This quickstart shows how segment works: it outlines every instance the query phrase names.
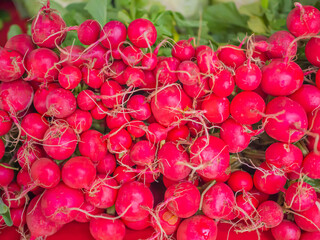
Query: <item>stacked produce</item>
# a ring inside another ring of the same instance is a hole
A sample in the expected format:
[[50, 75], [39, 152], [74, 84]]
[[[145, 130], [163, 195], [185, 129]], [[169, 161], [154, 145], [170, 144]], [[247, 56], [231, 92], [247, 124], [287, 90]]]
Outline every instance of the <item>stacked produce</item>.
[[[139, 18], [127, 25], [118, 21], [109, 21], [102, 28], [96, 20], [86, 20], [81, 25], [67, 27], [64, 21], [48, 2], [32, 21], [31, 36], [24, 34], [13, 36], [0, 51], [0, 157], [4, 159], [0, 165], [1, 208], [0, 233], [8, 239], [66, 239], [70, 231], [78, 239], [178, 239], [274, 239], [279, 240], [320, 239], [320, 202], [318, 198], [320, 171], [319, 135], [320, 131], [320, 74], [317, 69], [320, 65], [320, 10], [297, 3], [287, 18], [288, 31], [277, 31], [269, 37], [251, 35], [239, 44], [222, 46], [215, 51], [209, 46], [195, 44], [194, 38], [173, 42], [171, 38], [157, 42], [157, 32], [151, 20]], [[61, 46], [69, 31], [75, 31], [82, 45]], [[297, 51], [304, 49], [308, 64], [297, 65]], [[170, 56], [159, 56], [160, 49], [172, 47]]]

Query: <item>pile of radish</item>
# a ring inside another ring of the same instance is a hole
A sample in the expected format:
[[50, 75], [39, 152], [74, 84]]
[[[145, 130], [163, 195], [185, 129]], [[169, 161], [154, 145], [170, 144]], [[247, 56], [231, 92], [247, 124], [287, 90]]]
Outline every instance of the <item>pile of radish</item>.
[[[251, 35], [239, 44], [222, 46], [215, 50], [205, 45], [196, 46], [193, 38], [174, 43], [171, 39], [158, 40], [155, 26], [147, 19], [137, 19], [126, 25], [118, 21], [110, 21], [102, 27], [96, 20], [87, 20], [78, 26], [67, 26], [57, 11], [51, 9], [49, 1], [32, 21], [31, 36], [24, 34], [13, 36], [0, 51], [0, 194], [0, 239], [94, 239], [98, 240], [145, 239], [210, 240], [237, 239], [320, 240], [320, 190], [316, 180], [320, 178], [320, 70], [320, 11], [312, 6], [303, 6], [297, 2], [287, 18], [288, 31], [277, 31], [269, 37]], [[76, 31], [81, 45], [61, 46], [69, 31]], [[297, 65], [297, 51], [303, 48], [308, 64]], [[170, 56], [160, 56], [161, 49], [172, 47]]]

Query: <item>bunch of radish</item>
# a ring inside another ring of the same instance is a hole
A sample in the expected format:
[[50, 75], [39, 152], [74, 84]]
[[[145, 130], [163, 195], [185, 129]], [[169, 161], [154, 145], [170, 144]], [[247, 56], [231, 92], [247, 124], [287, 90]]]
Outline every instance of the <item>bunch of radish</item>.
[[[156, 27], [147, 19], [137, 19], [126, 25], [118, 21], [110, 21], [102, 27], [96, 20], [87, 20], [78, 26], [67, 26], [57, 11], [51, 9], [49, 1], [32, 21], [31, 36], [24, 34], [13, 36], [0, 51], [0, 159], [0, 206], [9, 212], [0, 211], [0, 239], [94, 239], [98, 240], [145, 239], [209, 240], [222, 239], [252, 239], [303, 240], [320, 239], [320, 196], [317, 181], [320, 177], [320, 71], [320, 11], [312, 6], [297, 4], [287, 17], [288, 31], [277, 31], [268, 38], [263, 36], [250, 36], [238, 45], [222, 46], [215, 50], [205, 45], [196, 46], [193, 37], [173, 43], [172, 39], [158, 39]], [[76, 31], [81, 45], [61, 46], [69, 31]], [[297, 49], [304, 46], [309, 68], [297, 65]], [[171, 45], [171, 56], [159, 56], [159, 51]]]

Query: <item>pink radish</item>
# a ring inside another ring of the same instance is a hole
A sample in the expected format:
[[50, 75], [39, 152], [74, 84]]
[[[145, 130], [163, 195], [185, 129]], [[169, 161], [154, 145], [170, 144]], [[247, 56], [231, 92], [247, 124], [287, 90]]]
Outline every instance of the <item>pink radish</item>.
[[79, 134], [90, 129], [92, 124], [92, 118], [91, 114], [87, 111], [79, 110], [81, 109], [76, 109], [70, 116], [66, 118], [66, 120], [70, 126], [74, 129], [77, 134]]
[[196, 63], [195, 63], [191, 61], [184, 61], [180, 63], [177, 69], [177, 77], [180, 82], [185, 85], [194, 85], [200, 82], [200, 71]]
[[181, 40], [176, 43], [173, 47], [171, 52], [172, 56], [180, 60], [181, 61], [187, 61], [192, 59], [195, 55], [195, 48], [192, 46], [191, 41], [195, 39], [193, 38], [188, 39], [190, 40]]
[[107, 152], [105, 156], [104, 156], [102, 160], [100, 160], [96, 166], [97, 173], [109, 175], [113, 173], [116, 167], [116, 160], [114, 156], [110, 153]]
[[14, 50], [4, 48], [0, 48], [0, 63], [2, 67], [0, 73], [0, 81], [7, 82], [13, 81], [18, 79], [21, 78], [25, 71], [23, 63], [23, 56], [18, 52]]
[[138, 18], [140, 19], [136, 19], [129, 24], [128, 29], [128, 37], [131, 42], [136, 46], [140, 48], [149, 48], [156, 42], [157, 36], [157, 32], [155, 27], [152, 22], [148, 20], [143, 18]]
[[[115, 114], [117, 115], [108, 115], [106, 118], [106, 123], [108, 128], [110, 129], [119, 128], [128, 123], [131, 119], [130, 115], [127, 113], [125, 113], [121, 111], [119, 112]], [[128, 102], [127, 104], [127, 109], [128, 107]]]
[[132, 162], [139, 166], [151, 166], [155, 160], [156, 148], [152, 143], [146, 140], [141, 140], [133, 145], [130, 151], [130, 158]]
[[91, 90], [84, 90], [80, 92], [77, 97], [77, 103], [78, 107], [82, 110], [87, 111], [91, 110], [96, 106], [95, 95]]
[[43, 139], [45, 132], [49, 129], [49, 125], [48, 121], [39, 114], [37, 113], [30, 113], [26, 115], [25, 115], [21, 122], [22, 134], [22, 136], [27, 136], [28, 139], [33, 139], [37, 141], [41, 141]]
[[246, 191], [246, 192], [250, 191], [253, 187], [253, 180], [251, 175], [244, 171], [239, 170], [232, 172], [228, 180], [228, 184], [231, 189], [235, 192], [242, 191]]
[[81, 134], [80, 139], [79, 146], [79, 150], [82, 156], [89, 157], [93, 162], [97, 162], [101, 161], [104, 157], [106, 155], [107, 151], [106, 145], [102, 138], [103, 136], [101, 133], [95, 130], [87, 130]]
[[250, 63], [250, 65], [242, 65], [236, 69], [235, 74], [235, 82], [238, 87], [243, 90], [255, 90], [259, 85], [261, 83], [262, 75], [260, 68], [257, 65]]
[[218, 56], [219, 60], [225, 64], [227, 66], [236, 69], [243, 64], [246, 60], [246, 56], [244, 52], [240, 47], [232, 45], [222, 46], [218, 51]]
[[49, 93], [55, 89], [60, 88], [60, 85], [55, 83], [50, 83], [52, 84], [49, 84], [45, 87], [44, 88], [40, 88], [36, 91], [34, 95], [33, 104], [35, 108], [39, 114], [44, 115], [46, 114], [48, 110], [46, 106], [46, 99]]
[[2, 136], [8, 133], [10, 130], [12, 126], [12, 121], [9, 115], [6, 111], [2, 110], [0, 110], [0, 136]]
[[25, 169], [27, 170], [28, 169], [29, 170], [33, 163], [38, 159], [44, 157], [46, 157], [46, 154], [41, 146], [34, 144], [34, 142], [30, 141], [28, 142], [27, 142], [20, 147], [17, 152], [17, 160], [20, 166]]
[[81, 212], [79, 212], [75, 214], [75, 221], [80, 222], [91, 222], [89, 221], [93, 218], [85, 214], [88, 213], [92, 215], [98, 215], [104, 212], [104, 210], [102, 209], [97, 208], [89, 203], [85, 201], [81, 206], [80, 209], [86, 212], [87, 213]]
[[209, 82], [210, 88], [214, 94], [215, 94], [220, 97], [227, 97], [233, 92], [235, 85], [234, 77], [232, 75], [228, 70], [224, 69], [220, 71], [219, 71], [213, 76], [209, 78]]
[[127, 108], [132, 118], [139, 120], [143, 120], [142, 121], [147, 119], [152, 115], [150, 105], [147, 101], [146, 97], [142, 95], [134, 95], [128, 100], [127, 104]]
[[80, 24], [80, 25], [77, 30], [78, 36], [79, 41], [83, 44], [85, 45], [89, 45], [92, 44], [98, 40], [101, 29], [100, 25], [97, 21], [89, 19]]
[[312, 179], [319, 179], [320, 177], [320, 172], [317, 167], [320, 162], [320, 156], [314, 152], [312, 151], [307, 155], [306, 155], [303, 161], [302, 166], [302, 172]]
[[44, 188], [48, 189], [57, 186], [60, 181], [61, 175], [59, 166], [53, 161], [51, 159], [47, 158], [39, 158], [39, 159], [35, 161], [31, 168], [30, 172], [31, 178], [34, 182], [35, 185]]
[[[319, 57], [320, 51], [320, 42], [319, 38], [311, 38], [306, 45], [305, 50], [305, 55], [308, 61], [312, 64], [317, 67], [320, 67], [320, 61], [318, 55]], [[320, 15], [319, 13], [319, 17], [320, 19]]]
[[312, 207], [305, 211], [301, 212], [299, 212], [299, 214], [294, 215], [294, 218], [297, 225], [303, 230], [307, 232], [319, 232], [320, 226], [320, 217], [319, 198], [314, 205]]
[[295, 38], [293, 35], [286, 31], [282, 30], [283, 31], [278, 31], [274, 33], [269, 37], [268, 41], [269, 47], [268, 45], [267, 53], [268, 57], [272, 59], [277, 58], [286, 58], [284, 57], [294, 58], [297, 52], [297, 44], [298, 43], [294, 42]]
[[307, 114], [312, 112], [317, 109], [320, 104], [320, 89], [315, 86], [310, 85], [306, 84], [303, 84], [296, 92], [289, 96], [290, 98], [298, 103], [303, 107]]
[[19, 34], [9, 38], [4, 47], [7, 49], [11, 49], [16, 51], [20, 53], [23, 56], [30, 52], [34, 49], [36, 48], [36, 46], [33, 42], [31, 36], [30, 36], [26, 34]]
[[129, 133], [124, 129], [114, 129], [107, 135], [106, 136], [107, 140], [107, 144], [108, 150], [112, 153], [119, 153], [127, 150], [131, 147], [132, 143], [132, 139]]
[[156, 80], [163, 84], [170, 84], [176, 82], [178, 79], [176, 73], [178, 67], [180, 63], [181, 62], [177, 59], [173, 57], [166, 57], [166, 58], [159, 62], [158, 60], [158, 63], [155, 69], [154, 68], [154, 73]]
[[211, 122], [214, 123], [221, 123], [223, 122], [229, 117], [230, 113], [229, 107], [230, 105], [229, 100], [225, 97], [220, 97], [214, 94], [211, 94], [206, 97], [202, 103], [201, 108], [204, 112], [205, 117]]
[[268, 228], [272, 228], [278, 226], [282, 221], [284, 216], [283, 211], [280, 205], [273, 201], [267, 201], [260, 204], [257, 210], [260, 217], [260, 221], [262, 225]]
[[75, 66], [79, 68], [84, 64], [84, 59], [81, 57], [85, 49], [83, 46], [75, 45], [71, 45], [62, 49], [61, 53], [60, 54], [60, 58], [62, 65], [62, 66], [66, 66], [70, 65]]
[[106, 24], [105, 24], [100, 34], [100, 38], [106, 38], [100, 42], [105, 47], [109, 49], [114, 49], [118, 48], [119, 44], [125, 41], [127, 36], [126, 28], [124, 24], [118, 21], [110, 21]]
[[288, 220], [283, 220], [279, 225], [271, 229], [272, 235], [273, 235], [275, 239], [284, 240], [299, 240], [301, 235], [301, 230], [295, 223]]
[[81, 70], [84, 82], [90, 87], [92, 88], [99, 89], [101, 86], [105, 81], [105, 77], [103, 73], [99, 70], [91, 68], [84, 66]]
[[82, 79], [82, 74], [78, 67], [72, 66], [66, 66], [61, 69], [58, 77], [59, 83], [64, 89], [73, 89], [78, 86]]

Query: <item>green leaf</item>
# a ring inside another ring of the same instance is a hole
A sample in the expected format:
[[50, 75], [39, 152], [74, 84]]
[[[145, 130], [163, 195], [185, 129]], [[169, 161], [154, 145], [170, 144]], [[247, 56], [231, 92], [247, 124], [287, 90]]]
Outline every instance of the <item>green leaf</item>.
[[107, 20], [108, 0], [89, 0], [85, 7], [83, 8], [85, 9], [89, 12], [94, 19], [98, 21], [101, 25], [105, 25], [107, 21]]
[[267, 27], [264, 22], [262, 18], [256, 16], [251, 16], [248, 22], [248, 25], [252, 32], [256, 33], [257, 34], [264, 34], [268, 31]]
[[118, 14], [118, 20], [122, 22], [126, 25], [128, 26], [128, 24], [132, 21], [129, 15], [126, 10], [121, 10], [123, 11], [119, 11]]
[[254, 2], [254, 3], [246, 5], [242, 5], [239, 9], [239, 12], [242, 14], [249, 16], [261, 16], [263, 15], [261, 6], [260, 2]]
[[9, 12], [4, 10], [0, 10], [0, 19], [4, 22], [9, 22], [11, 19]]
[[21, 34], [22, 34], [22, 29], [20, 28], [21, 27], [15, 24], [14, 24], [12, 25], [11, 25], [9, 30], [8, 33], [8, 39], [16, 35]]
[[9, 226], [9, 227], [13, 225], [12, 219], [11, 218], [10, 211], [9, 207], [5, 204], [4, 203], [0, 197], [0, 214], [3, 218], [7, 226]]
[[58, 3], [54, 1], [51, 0], [50, 3], [50, 8], [53, 9], [57, 10], [61, 15], [64, 15], [67, 11], [65, 8]]

